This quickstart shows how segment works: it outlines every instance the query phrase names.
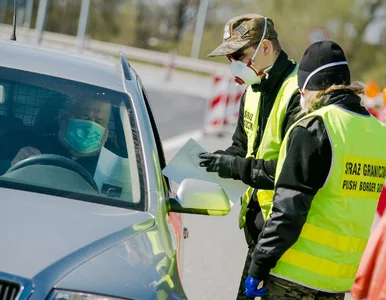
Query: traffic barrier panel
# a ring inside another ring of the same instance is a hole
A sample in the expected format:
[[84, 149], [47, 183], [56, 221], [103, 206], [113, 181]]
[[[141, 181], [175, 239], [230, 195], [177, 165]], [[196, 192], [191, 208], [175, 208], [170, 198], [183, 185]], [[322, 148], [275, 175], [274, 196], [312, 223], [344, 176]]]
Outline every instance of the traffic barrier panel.
[[173, 70], [175, 69], [176, 65], [177, 52], [175, 51], [170, 51], [169, 54], [169, 58], [166, 63], [165, 65], [166, 71], [165, 77], [165, 81], [170, 81], [170, 80], [172, 76]]
[[370, 81], [366, 86], [365, 90], [365, 94], [362, 98], [363, 105], [368, 109], [370, 113], [381, 121], [381, 122], [386, 123], [386, 87], [381, 91], [380, 87], [374, 81]]
[[229, 84], [228, 93], [226, 111], [225, 123], [223, 124], [226, 126], [233, 126], [237, 124], [237, 121], [239, 116], [239, 112], [240, 102], [245, 90], [246, 86], [244, 85], [239, 85], [235, 83], [233, 78], [232, 77]]
[[376, 116], [379, 120], [381, 122], [386, 125], [386, 106], [382, 108], [377, 112], [377, 116]]
[[366, 95], [362, 96], [362, 100], [363, 104], [369, 111], [373, 116], [378, 117], [378, 114], [380, 110], [383, 106], [382, 99], [379, 94], [374, 97], [369, 97]]
[[236, 85], [233, 78], [228, 76], [213, 76], [213, 88], [212, 97], [209, 99], [204, 120], [204, 132], [207, 134], [216, 134], [220, 135], [234, 128], [238, 118], [240, 101], [246, 86]]
[[210, 134], [218, 133], [222, 130], [225, 119], [226, 107], [227, 101], [228, 85], [228, 80], [221, 76], [213, 76], [213, 82], [212, 95], [208, 102], [207, 107], [205, 112], [204, 123], [204, 132]]

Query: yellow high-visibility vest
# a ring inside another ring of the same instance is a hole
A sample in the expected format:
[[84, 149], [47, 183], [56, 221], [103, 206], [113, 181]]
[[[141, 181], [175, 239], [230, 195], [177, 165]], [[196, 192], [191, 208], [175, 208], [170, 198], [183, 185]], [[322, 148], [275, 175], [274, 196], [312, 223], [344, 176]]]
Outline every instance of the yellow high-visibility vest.
[[[255, 159], [274, 160], [278, 159], [280, 147], [283, 139], [281, 135], [282, 131], [282, 125], [289, 102], [292, 96], [298, 88], [297, 79], [297, 75], [298, 65], [294, 70], [286, 79], [283, 83], [277, 95], [266, 125]], [[248, 142], [248, 148], [246, 157], [250, 157], [253, 155], [255, 143], [260, 129], [258, 124], [260, 101], [260, 92], [254, 93], [250, 85], [247, 89], [244, 106], [244, 129], [246, 133]], [[244, 227], [245, 223], [245, 217], [248, 210], [247, 206], [253, 193], [254, 189], [250, 186], [243, 196], [239, 218], [239, 225], [240, 229]], [[266, 205], [272, 201], [273, 195], [273, 190], [257, 190], [258, 200], [264, 215], [267, 213]]]
[[[334, 293], [348, 291], [352, 286], [362, 254], [366, 246], [370, 234], [370, 230], [374, 217], [379, 196], [386, 178], [386, 128], [378, 120], [371, 116], [362, 116], [345, 110], [334, 105], [329, 105], [308, 115], [299, 122], [314, 116], [319, 116], [323, 119], [332, 147], [332, 163], [329, 175], [324, 185], [317, 193], [314, 198], [304, 226], [298, 240], [289, 250], [285, 252], [271, 272], [272, 275], [318, 290]], [[287, 133], [280, 151], [276, 173], [276, 181], [279, 176], [286, 156], [287, 143], [291, 132], [298, 123], [296, 123]]]

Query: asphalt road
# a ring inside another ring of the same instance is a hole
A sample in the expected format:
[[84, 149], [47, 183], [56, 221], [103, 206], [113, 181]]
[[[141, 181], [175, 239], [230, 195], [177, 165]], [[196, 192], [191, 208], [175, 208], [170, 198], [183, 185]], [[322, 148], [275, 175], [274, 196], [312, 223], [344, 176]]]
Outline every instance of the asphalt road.
[[162, 140], [166, 140], [188, 132], [191, 132], [202, 128], [204, 120], [204, 112], [206, 103], [206, 99], [193, 95], [187, 95], [182, 93], [163, 91], [152, 89], [147, 89], [147, 92], [158, 127], [160, 134]]

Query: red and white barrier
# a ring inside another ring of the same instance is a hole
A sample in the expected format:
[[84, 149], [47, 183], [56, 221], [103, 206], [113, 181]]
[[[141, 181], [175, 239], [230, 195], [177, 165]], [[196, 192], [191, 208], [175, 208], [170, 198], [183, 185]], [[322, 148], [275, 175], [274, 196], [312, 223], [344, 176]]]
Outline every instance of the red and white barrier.
[[233, 78], [231, 78], [228, 90], [227, 104], [226, 109], [226, 115], [224, 124], [227, 125], [233, 125], [237, 124], [237, 122], [239, 115], [240, 102], [246, 88], [246, 86], [244, 85], [240, 85], [236, 84]]
[[208, 102], [206, 113], [204, 120], [204, 132], [208, 134], [221, 134], [233, 127], [237, 122], [239, 111], [240, 101], [245, 90], [246, 86], [237, 85], [233, 77], [225, 76], [213, 76], [213, 90], [212, 95]]
[[382, 108], [378, 111], [377, 115], [377, 118], [384, 124], [386, 125], [386, 106]]
[[382, 95], [380, 94], [375, 95], [377, 96], [371, 97], [370, 97], [366, 95], [362, 96], [362, 101], [364, 105], [369, 111], [370, 113], [376, 117], [378, 117], [378, 115], [379, 111], [384, 107], [383, 102]]
[[[212, 95], [208, 102], [204, 120], [204, 133], [211, 134], [222, 134], [230, 130], [233, 130], [239, 116], [239, 111], [240, 101], [246, 88], [246, 85], [237, 85], [233, 77], [227, 76], [222, 76], [218, 75], [213, 77], [213, 88]], [[382, 122], [386, 124], [386, 87], [382, 90], [373, 83], [369, 83], [366, 88], [366, 92], [362, 99], [364, 106], [376, 117]]]
[[376, 82], [371, 81], [366, 85], [365, 94], [362, 98], [363, 105], [368, 109], [370, 113], [380, 120], [382, 122], [386, 124], [386, 87], [382, 90]]
[[165, 81], [169, 81], [171, 79], [172, 75], [173, 72], [176, 66], [177, 51], [171, 51], [170, 50], [169, 55], [166, 65], [165, 63], [166, 72], [165, 77]]

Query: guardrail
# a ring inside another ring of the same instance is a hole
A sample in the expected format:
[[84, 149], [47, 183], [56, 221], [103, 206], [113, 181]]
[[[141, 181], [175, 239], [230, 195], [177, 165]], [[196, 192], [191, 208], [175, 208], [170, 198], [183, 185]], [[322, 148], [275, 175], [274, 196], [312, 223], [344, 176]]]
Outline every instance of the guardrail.
[[[165, 53], [139, 48], [89, 39], [85, 41], [87, 51], [116, 56], [120, 50], [125, 54], [127, 58], [150, 63], [167, 66], [173, 58], [169, 53]], [[216, 75], [221, 74], [225, 75], [229, 74], [229, 65], [205, 60], [181, 56], [176, 56], [173, 60], [173, 64], [176, 68]], [[42, 46], [56, 46], [73, 49], [77, 49], [77, 38], [73, 36], [49, 32], [44, 32], [42, 42]], [[36, 44], [37, 36], [35, 29], [28, 29], [24, 27], [17, 27], [17, 40], [23, 43]], [[0, 39], [9, 39], [12, 32], [12, 26], [4, 24], [0, 24]]]

